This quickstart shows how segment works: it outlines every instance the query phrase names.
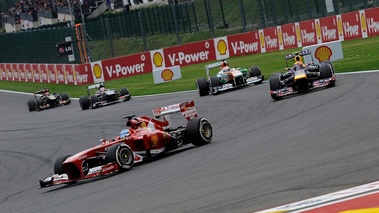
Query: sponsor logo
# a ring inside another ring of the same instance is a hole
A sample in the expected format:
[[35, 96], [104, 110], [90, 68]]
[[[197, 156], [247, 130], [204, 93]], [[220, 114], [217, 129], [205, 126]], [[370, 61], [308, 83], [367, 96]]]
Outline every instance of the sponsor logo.
[[237, 42], [233, 42], [231, 43], [234, 55], [235, 54], [237, 54], [237, 52], [242, 53], [249, 53], [258, 51], [258, 42], [248, 43], [242, 42], [244, 41], [241, 41]]
[[177, 61], [180, 65], [183, 64], [183, 61], [188, 64], [192, 62], [204, 61], [208, 60], [209, 51], [201, 51], [201, 52], [190, 54], [186, 54], [182, 52], [178, 52], [178, 55], [175, 53], [171, 55], [168, 55], [171, 63], [173, 66]]
[[101, 78], [102, 74], [102, 70], [100, 65], [99, 64], [95, 64], [93, 67], [93, 73], [96, 79], [97, 79]]
[[279, 45], [283, 45], [283, 34], [281, 28], [278, 28], [278, 35], [279, 41]]
[[264, 49], [265, 47], [265, 41], [264, 37], [263, 32], [260, 32], [259, 36], [260, 40], [261, 48]]
[[316, 29], [317, 39], [321, 39], [321, 29], [320, 24], [317, 20], [316, 23]]
[[[297, 42], [299, 42], [300, 44], [301, 40], [301, 34], [300, 25], [297, 24], [296, 26], [296, 30]], [[306, 32], [304, 29], [305, 33], [306, 33]]]
[[343, 33], [343, 31], [342, 20], [340, 16], [337, 18], [337, 20], [338, 32], [341, 37]]
[[135, 64], [128, 66], [123, 66], [117, 63], [113, 69], [113, 65], [109, 66], [110, 67], [106, 66], [107, 73], [111, 79], [114, 73], [117, 77], [121, 75], [124, 76], [128, 75], [129, 74], [140, 73], [144, 72], [144, 68], [145, 64], [143, 63], [139, 63], [141, 64]]
[[76, 78], [79, 83], [87, 83], [88, 81], [88, 74], [79, 75], [81, 74], [78, 72], [76, 72]]
[[225, 55], [227, 51], [227, 45], [225, 41], [221, 39], [221, 40], [218, 41], [217, 45], [217, 49], [220, 54], [221, 55]]
[[327, 26], [323, 26], [322, 29], [323, 39], [328, 40], [332, 40], [337, 38], [336, 29], [328, 29]]
[[150, 139], [151, 139], [151, 146], [153, 147], [157, 147], [158, 145], [159, 140], [158, 135], [154, 134], [153, 134]]
[[367, 33], [365, 32], [367, 32], [366, 19], [364, 13], [362, 13], [361, 16], [361, 25], [363, 32]]
[[321, 62], [326, 60], [330, 60], [330, 59], [332, 55], [332, 51], [329, 47], [325, 46], [321, 46], [317, 48], [315, 52], [315, 57]]
[[344, 24], [343, 22], [343, 27], [345, 34], [345, 36], [358, 36], [359, 34], [359, 27], [358, 25], [354, 25], [350, 26], [351, 25], [347, 22], [345, 22]]
[[265, 41], [266, 43], [268, 48], [274, 48], [278, 47], [278, 43], [277, 45], [278, 39], [276, 38], [272, 38], [269, 36], [265, 36]]
[[367, 20], [368, 29], [369, 33], [375, 33], [379, 32], [379, 22], [375, 22], [373, 18], [371, 18]]
[[284, 45], [289, 45], [287, 46], [294, 45], [296, 44], [296, 39], [294, 35], [288, 35], [288, 33], [283, 33], [283, 39]]
[[153, 62], [156, 67], [161, 67], [163, 63], [163, 58], [161, 54], [162, 53], [156, 52], [155, 52], [153, 56]]
[[169, 81], [173, 79], [174, 73], [173, 71], [169, 69], [166, 69], [162, 71], [161, 76], [163, 80], [164, 78], [164, 81]]
[[115, 168], [113, 164], [112, 165], [104, 167], [103, 166], [102, 172], [106, 172], [110, 170], [113, 170]]

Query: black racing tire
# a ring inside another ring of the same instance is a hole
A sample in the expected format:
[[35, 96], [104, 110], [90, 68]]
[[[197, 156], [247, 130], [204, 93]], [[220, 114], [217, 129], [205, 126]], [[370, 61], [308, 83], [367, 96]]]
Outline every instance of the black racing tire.
[[99, 100], [97, 96], [95, 95], [91, 95], [90, 98], [90, 105], [92, 109], [96, 108], [97, 107], [97, 103]]
[[217, 87], [222, 85], [218, 77], [216, 76], [212, 76], [211, 75], [210, 80], [211, 87]]
[[126, 101], [130, 100], [131, 97], [130, 96], [129, 90], [126, 88], [121, 88], [120, 91], [120, 96], [127, 96], [125, 100]]
[[31, 111], [36, 111], [36, 103], [35, 99], [32, 99], [27, 102], [28, 109], [31, 113]]
[[62, 156], [56, 159], [54, 166], [54, 174], [67, 174], [67, 172], [64, 168], [63, 166], [63, 162], [69, 157], [72, 155], [65, 155], [67, 156]]
[[40, 110], [40, 109], [43, 104], [42, 100], [38, 99], [35, 100], [36, 109], [37, 111]]
[[62, 93], [61, 96], [61, 100], [64, 101], [68, 101], [63, 105], [67, 105], [70, 104], [71, 101], [70, 100], [68, 94], [64, 93]]
[[[333, 70], [331, 65], [327, 63], [322, 63], [320, 66], [320, 78], [322, 79], [331, 78], [333, 75]], [[331, 87], [335, 86], [335, 80], [332, 80], [328, 86], [326, 87]]]
[[330, 78], [333, 76], [333, 72], [330, 64], [324, 63], [323, 62], [320, 66], [320, 77], [321, 79]]
[[334, 67], [332, 62], [330, 61], [332, 60], [324, 60], [326, 61], [322, 61], [321, 63], [330, 64], [331, 68], [332, 68], [332, 72], [335, 73]]
[[204, 145], [210, 143], [212, 140], [213, 133], [212, 126], [209, 121], [205, 118], [201, 117], [196, 117], [196, 118], [189, 120], [189, 121], [186, 126], [186, 130], [187, 136], [189, 140], [193, 145], [198, 146]]
[[[272, 75], [269, 80], [269, 83], [270, 91], [275, 91], [279, 89], [282, 89], [282, 85], [280, 81], [280, 76], [274, 75]], [[271, 96], [274, 100], [278, 100], [282, 98], [283, 97], [278, 97], [277, 95], [273, 94]]]
[[251, 68], [250, 66], [249, 73], [249, 77], [257, 77], [262, 75], [260, 68], [257, 66], [252, 66]]
[[82, 110], [90, 109], [89, 108], [89, 101], [87, 97], [88, 96], [81, 96], [79, 99], [79, 103]]
[[115, 144], [108, 148], [106, 155], [107, 159], [107, 161], [111, 163], [116, 162], [120, 169], [124, 171], [130, 170], [133, 167], [134, 163], [134, 155], [132, 150], [125, 144]]
[[209, 95], [209, 88], [208, 81], [204, 78], [198, 78], [196, 81], [196, 85], [198, 93], [200, 96], [204, 96]]
[[261, 84], [264, 80], [264, 75], [262, 75], [262, 73], [259, 67], [257, 66], [252, 66], [251, 68], [250, 66], [249, 73], [249, 77], [257, 77], [261, 76], [261, 79], [259, 81], [255, 82], [254, 81], [254, 85], [256, 85]]

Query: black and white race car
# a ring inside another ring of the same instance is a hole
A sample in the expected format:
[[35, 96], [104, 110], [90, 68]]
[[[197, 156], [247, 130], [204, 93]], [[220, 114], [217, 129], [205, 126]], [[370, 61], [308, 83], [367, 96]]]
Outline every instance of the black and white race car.
[[70, 104], [71, 101], [68, 95], [65, 93], [60, 94], [56, 93], [50, 93], [48, 88], [43, 88], [45, 89], [39, 90], [34, 92], [34, 98], [28, 101], [27, 104], [29, 111], [40, 111], [44, 109], [52, 108], [61, 105], [66, 105]]
[[[131, 99], [130, 93], [129, 92], [127, 88], [122, 88], [119, 90], [113, 88], [111, 89], [106, 89], [104, 85], [104, 83], [100, 83], [92, 85], [91, 85], [87, 87], [87, 96], [81, 96], [79, 99], [80, 106], [82, 110], [85, 110], [90, 108], [93, 109], [103, 106], [115, 103], [122, 101], [127, 101]], [[90, 91], [95, 89], [98, 90], [94, 93], [96, 94], [91, 94]]]

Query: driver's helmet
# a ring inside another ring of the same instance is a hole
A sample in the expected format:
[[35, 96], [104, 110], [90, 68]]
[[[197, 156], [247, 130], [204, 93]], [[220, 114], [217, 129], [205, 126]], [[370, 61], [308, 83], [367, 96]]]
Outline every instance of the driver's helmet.
[[122, 129], [120, 133], [120, 138], [124, 138], [130, 135], [130, 133], [129, 129]]
[[304, 64], [303, 64], [300, 62], [296, 62], [294, 65], [294, 70], [300, 70], [304, 68], [305, 67]]
[[230, 71], [230, 67], [228, 66], [226, 66], [221, 69], [222, 72], [226, 72]]
[[99, 92], [101, 93], [105, 92], [105, 88], [104, 85], [101, 84], [99, 87]]
[[222, 60], [221, 63], [221, 69], [226, 68], [224, 67], [229, 67], [229, 64], [227, 60]]
[[43, 94], [45, 95], [49, 95], [49, 90], [50, 89], [46, 88], [44, 89], [43, 90]]

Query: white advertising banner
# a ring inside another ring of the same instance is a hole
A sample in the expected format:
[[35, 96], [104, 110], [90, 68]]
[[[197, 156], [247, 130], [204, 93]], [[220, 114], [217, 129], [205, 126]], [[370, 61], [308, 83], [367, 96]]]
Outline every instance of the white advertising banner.
[[334, 61], [336, 60], [343, 59], [343, 53], [342, 48], [341, 41], [332, 41], [334, 42], [330, 42], [309, 46], [303, 47], [303, 50], [311, 50], [312, 54], [312, 56], [308, 55], [304, 57], [305, 63], [308, 63], [312, 61], [316, 64], [318, 64], [323, 61], [328, 60]]
[[154, 83], [157, 84], [163, 83], [178, 79], [182, 78], [180, 66], [175, 66], [171, 67], [153, 70], [153, 73]]

